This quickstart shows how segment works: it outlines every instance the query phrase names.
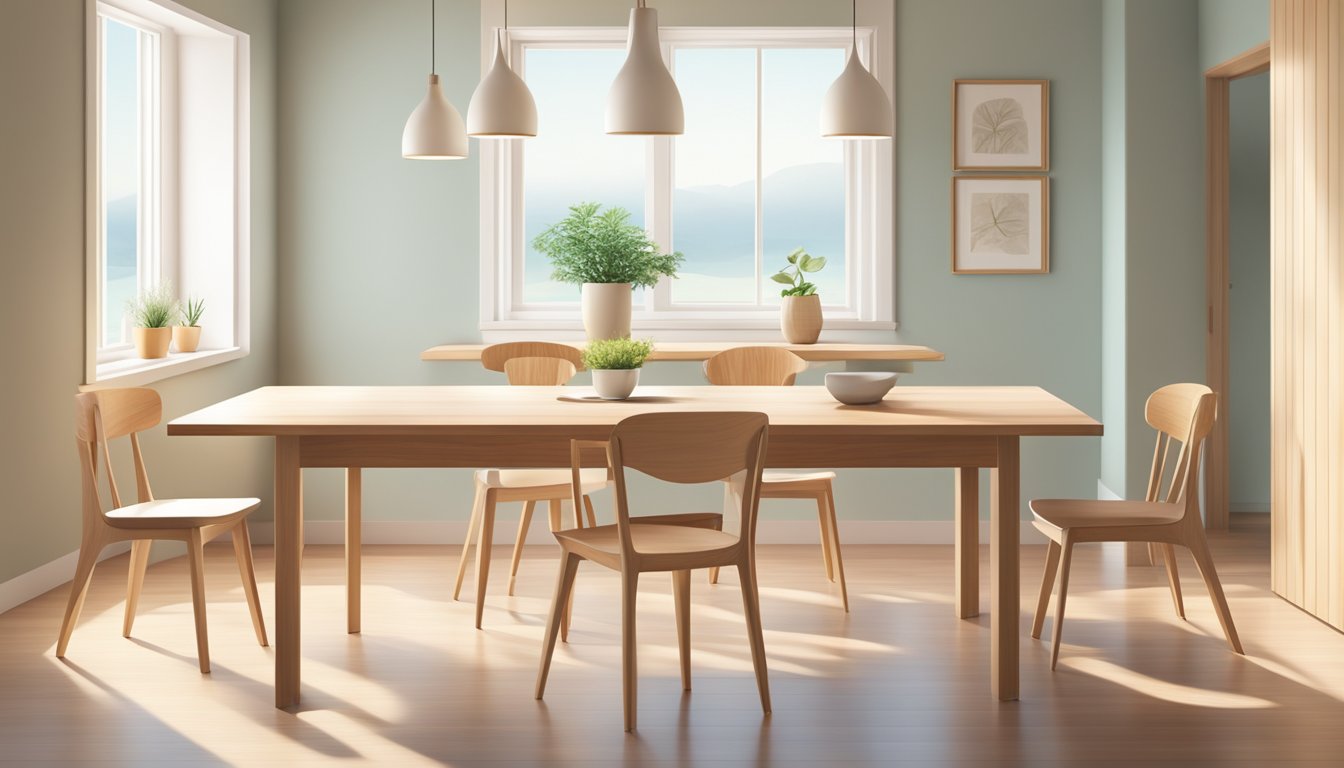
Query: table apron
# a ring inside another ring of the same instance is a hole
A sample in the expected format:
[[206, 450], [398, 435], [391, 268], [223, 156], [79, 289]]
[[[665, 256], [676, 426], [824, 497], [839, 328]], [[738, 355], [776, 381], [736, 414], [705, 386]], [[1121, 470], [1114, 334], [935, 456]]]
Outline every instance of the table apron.
[[[475, 435], [471, 436], [425, 435], [321, 435], [299, 437], [301, 467], [428, 468], [459, 467], [467, 468], [490, 467], [520, 468], [569, 466], [569, 439], [515, 435]], [[903, 435], [771, 434], [765, 464], [772, 468], [995, 467], [998, 463], [998, 437], [989, 435]], [[585, 465], [602, 466], [605, 460], [599, 450], [584, 453]], [[602, 439], [599, 435], [574, 435], [586, 439]]]

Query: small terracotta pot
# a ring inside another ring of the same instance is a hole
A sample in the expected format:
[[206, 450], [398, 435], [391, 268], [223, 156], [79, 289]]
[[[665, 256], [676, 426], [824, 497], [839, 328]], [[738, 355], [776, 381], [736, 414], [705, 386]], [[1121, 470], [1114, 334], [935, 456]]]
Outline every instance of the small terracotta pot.
[[199, 345], [201, 330], [201, 326], [172, 326], [172, 346], [178, 353], [192, 353], [196, 351]]
[[154, 359], [166, 357], [173, 337], [173, 330], [168, 327], [155, 328], [133, 327], [133, 334], [134, 345], [138, 356], [145, 359]]
[[811, 344], [816, 342], [822, 329], [823, 323], [820, 298], [817, 294], [806, 296], [782, 296], [781, 317], [781, 330], [785, 339], [790, 343], [803, 344]]
[[581, 311], [586, 334], [588, 340], [602, 340], [629, 337], [631, 333], [632, 287], [631, 283], [583, 283], [581, 291]]

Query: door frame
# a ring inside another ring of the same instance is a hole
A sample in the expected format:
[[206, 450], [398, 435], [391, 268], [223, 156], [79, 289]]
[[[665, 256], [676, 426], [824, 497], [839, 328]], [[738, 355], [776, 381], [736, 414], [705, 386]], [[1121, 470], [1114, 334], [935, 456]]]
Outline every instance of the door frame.
[[1229, 204], [1229, 141], [1230, 129], [1229, 94], [1231, 81], [1268, 71], [1270, 67], [1270, 44], [1266, 42], [1206, 70], [1204, 74], [1206, 110], [1206, 284], [1208, 307], [1206, 355], [1206, 381], [1218, 396], [1219, 416], [1207, 441], [1204, 484], [1205, 527], [1225, 531], [1229, 526], [1229, 442], [1227, 396], [1229, 389], [1229, 255], [1228, 250]]

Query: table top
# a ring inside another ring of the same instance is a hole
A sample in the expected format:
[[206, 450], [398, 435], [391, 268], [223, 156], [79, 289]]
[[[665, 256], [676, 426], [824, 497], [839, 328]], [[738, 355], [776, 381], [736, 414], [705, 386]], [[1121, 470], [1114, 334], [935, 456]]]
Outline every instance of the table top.
[[577, 428], [605, 427], [638, 413], [673, 411], [759, 411], [768, 414], [772, 431], [792, 434], [1101, 436], [1102, 424], [1039, 387], [895, 387], [880, 404], [847, 407], [834, 400], [823, 387], [641, 386], [630, 400], [612, 402], [563, 400], [593, 395], [590, 389], [579, 387], [462, 386], [262, 387], [175, 419], [166, 427], [170, 435], [316, 436], [321, 435], [569, 435]]
[[[649, 359], [657, 361], [693, 361], [704, 360], [729, 348], [748, 346], [768, 346], [788, 349], [806, 360], [816, 362], [847, 361], [944, 361], [943, 353], [925, 346], [888, 344], [839, 343], [792, 344], [781, 342], [745, 342], [658, 342]], [[447, 344], [429, 348], [420, 354], [423, 361], [479, 361], [486, 344]], [[585, 342], [557, 342], [581, 349]]]

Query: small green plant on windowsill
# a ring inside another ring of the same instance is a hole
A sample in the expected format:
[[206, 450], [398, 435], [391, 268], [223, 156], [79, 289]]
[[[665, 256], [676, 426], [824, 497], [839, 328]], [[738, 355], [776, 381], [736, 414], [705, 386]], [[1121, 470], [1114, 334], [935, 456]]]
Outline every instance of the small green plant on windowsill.
[[172, 337], [174, 349], [181, 353], [191, 353], [197, 350], [201, 334], [199, 323], [203, 314], [204, 304], [204, 299], [193, 297], [189, 297], [180, 310], [179, 322], [173, 329]]
[[204, 299], [193, 297], [189, 297], [185, 303], [181, 306], [179, 325], [187, 327], [197, 327], [203, 314], [204, 304]]
[[179, 305], [170, 285], [161, 285], [141, 293], [126, 306], [133, 322], [133, 338], [138, 357], [152, 359], [166, 357], [173, 332], [170, 327], [179, 314]]
[[805, 279], [803, 275], [816, 273], [826, 266], [827, 261], [826, 257], [813, 257], [800, 246], [790, 253], [787, 257], [788, 264], [771, 278], [774, 282], [789, 286], [781, 290], [781, 297], [796, 296], [810, 296], [816, 294], [817, 288], [815, 284]]

